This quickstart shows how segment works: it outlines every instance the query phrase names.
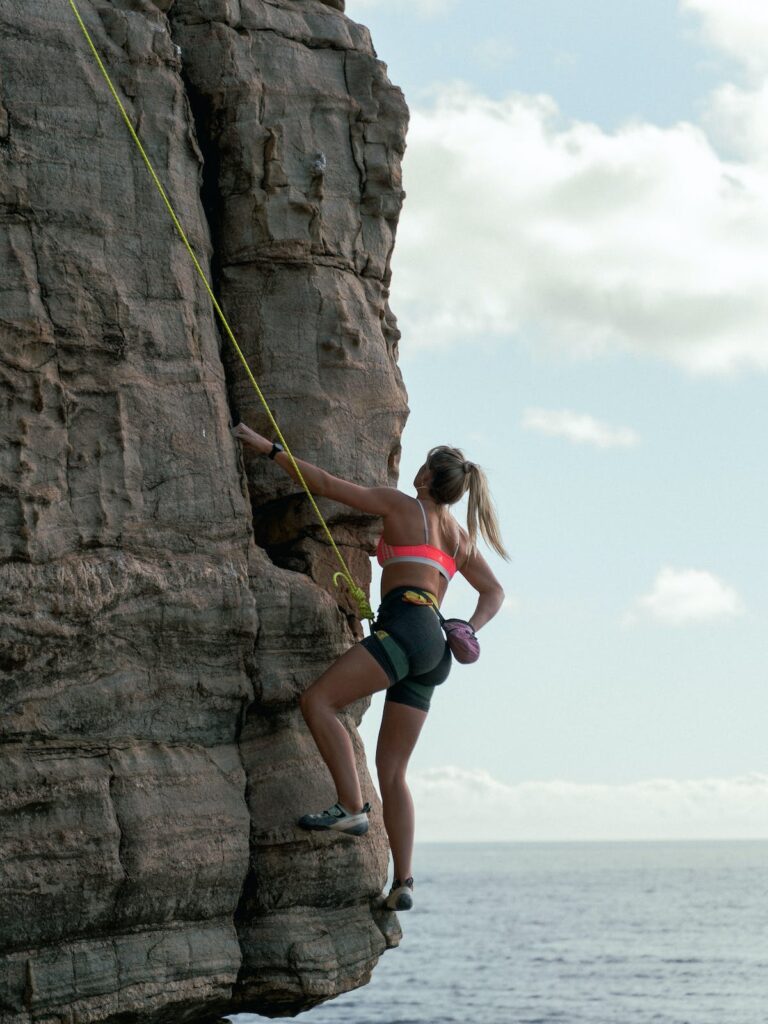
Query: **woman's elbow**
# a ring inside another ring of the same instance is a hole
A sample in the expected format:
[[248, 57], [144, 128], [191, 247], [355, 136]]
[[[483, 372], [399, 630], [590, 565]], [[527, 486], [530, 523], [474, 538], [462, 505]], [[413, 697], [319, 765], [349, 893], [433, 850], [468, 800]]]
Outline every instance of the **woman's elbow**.
[[315, 497], [332, 497], [330, 484], [331, 480], [330, 476], [323, 470], [319, 470], [318, 475], [311, 488], [312, 492]]
[[505, 598], [505, 592], [502, 586], [497, 582], [483, 589], [482, 593], [488, 603], [494, 608], [493, 615], [503, 606]]

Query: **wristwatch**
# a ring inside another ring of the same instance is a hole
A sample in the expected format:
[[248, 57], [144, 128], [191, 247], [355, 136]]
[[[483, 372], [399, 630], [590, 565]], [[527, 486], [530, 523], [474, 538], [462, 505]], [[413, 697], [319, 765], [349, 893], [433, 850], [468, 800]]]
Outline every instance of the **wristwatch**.
[[267, 457], [274, 460], [278, 453], [284, 452], [284, 448], [281, 444], [277, 442], [273, 442], [272, 448]]

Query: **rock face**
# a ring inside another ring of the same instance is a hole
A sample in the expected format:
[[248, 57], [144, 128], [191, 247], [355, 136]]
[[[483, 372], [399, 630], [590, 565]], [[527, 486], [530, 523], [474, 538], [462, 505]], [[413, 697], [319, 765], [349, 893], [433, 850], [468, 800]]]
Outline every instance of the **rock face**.
[[[355, 638], [350, 607], [328, 582], [336, 567], [306, 501], [273, 463], [241, 453], [228, 428], [239, 419], [269, 433], [257, 396], [216, 326], [205, 291], [177, 237], [66, 2], [0, 0], [0, 829], [0, 1022], [208, 1021], [238, 1010], [288, 1016], [366, 981], [383, 949], [398, 942], [397, 920], [371, 906], [385, 879], [387, 850], [377, 805], [365, 840], [300, 832], [295, 816], [333, 800], [332, 783], [297, 709], [298, 694]], [[362, 483], [394, 483], [407, 404], [396, 361], [398, 332], [387, 302], [408, 110], [362, 28], [344, 17], [342, 0], [79, 0], [81, 12], [200, 259], [208, 268], [238, 339], [295, 453]], [[367, 584], [374, 523], [326, 501], [322, 508], [358, 582]], [[367, 703], [360, 702], [344, 717], [358, 748], [367, 797], [375, 800], [355, 729]]]

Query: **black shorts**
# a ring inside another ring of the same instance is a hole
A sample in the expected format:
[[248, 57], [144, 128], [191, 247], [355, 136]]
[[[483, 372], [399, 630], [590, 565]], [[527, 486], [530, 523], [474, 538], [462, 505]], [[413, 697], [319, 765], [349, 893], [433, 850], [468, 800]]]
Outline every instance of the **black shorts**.
[[428, 604], [413, 604], [403, 598], [408, 591], [423, 592], [422, 588], [402, 586], [391, 589], [383, 598], [370, 636], [360, 642], [384, 669], [390, 681], [385, 699], [428, 711], [434, 687], [445, 681], [450, 671], [452, 658], [440, 621], [433, 607]]

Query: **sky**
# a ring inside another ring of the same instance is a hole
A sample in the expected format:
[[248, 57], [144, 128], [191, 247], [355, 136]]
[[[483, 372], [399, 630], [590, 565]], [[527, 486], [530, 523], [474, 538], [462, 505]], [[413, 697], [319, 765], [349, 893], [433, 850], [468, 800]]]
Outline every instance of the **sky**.
[[[483, 654], [475, 666], [458, 666], [436, 694], [409, 770], [420, 840], [768, 838], [768, 567], [765, 438], [768, 433], [768, 7], [763, 0], [525, 0], [386, 0], [347, 0], [346, 14], [369, 27], [377, 53], [412, 111], [403, 166], [404, 201], [393, 260], [391, 304], [402, 332], [400, 359], [412, 411], [402, 440], [401, 487], [407, 489], [429, 446], [455, 443], [487, 470], [511, 561], [486, 553], [506, 592], [505, 608], [479, 634]], [[443, 607], [446, 613], [468, 618], [475, 604], [471, 588], [456, 577]], [[372, 767], [383, 695], [376, 695], [360, 729]]]

